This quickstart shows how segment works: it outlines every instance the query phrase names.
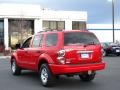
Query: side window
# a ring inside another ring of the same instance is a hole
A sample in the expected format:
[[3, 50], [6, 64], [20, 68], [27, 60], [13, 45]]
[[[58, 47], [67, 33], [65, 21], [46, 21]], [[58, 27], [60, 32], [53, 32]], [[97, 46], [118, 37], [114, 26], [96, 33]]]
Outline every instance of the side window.
[[46, 46], [49, 46], [47, 47], [52, 46], [56, 46], [57, 44], [58, 38], [58, 34], [54, 33], [55, 34], [48, 34], [46, 38]]
[[28, 48], [30, 44], [32, 37], [29, 38], [23, 43], [22, 48]]
[[40, 47], [42, 44], [42, 39], [43, 35], [36, 35], [33, 40], [32, 48], [33, 47]]

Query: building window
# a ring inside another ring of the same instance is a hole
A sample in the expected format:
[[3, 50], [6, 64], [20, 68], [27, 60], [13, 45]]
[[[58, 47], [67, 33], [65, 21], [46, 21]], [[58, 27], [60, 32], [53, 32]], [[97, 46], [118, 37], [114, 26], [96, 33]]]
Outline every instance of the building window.
[[9, 19], [9, 46], [13, 49], [14, 49], [16, 44], [19, 43], [23, 43], [23, 41], [27, 39], [29, 37], [34, 33], [34, 21], [32, 20], [16, 19]]
[[72, 30], [85, 30], [86, 28], [86, 22], [74, 21], [72, 21]]
[[4, 45], [4, 21], [2, 20], [0, 20], [0, 43], [3, 43]]
[[0, 52], [3, 52], [4, 48], [4, 20], [0, 20]]
[[43, 24], [43, 29], [46, 30], [58, 30], [65, 29], [65, 21], [45, 21], [44, 19]]

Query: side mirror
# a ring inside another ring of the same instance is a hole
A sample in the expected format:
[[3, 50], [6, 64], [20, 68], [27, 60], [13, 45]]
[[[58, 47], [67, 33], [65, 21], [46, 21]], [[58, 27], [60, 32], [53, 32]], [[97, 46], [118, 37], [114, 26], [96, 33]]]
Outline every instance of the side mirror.
[[21, 44], [19, 43], [17, 44], [16, 44], [15, 48], [16, 46], [16, 50], [17, 49], [21, 48]]

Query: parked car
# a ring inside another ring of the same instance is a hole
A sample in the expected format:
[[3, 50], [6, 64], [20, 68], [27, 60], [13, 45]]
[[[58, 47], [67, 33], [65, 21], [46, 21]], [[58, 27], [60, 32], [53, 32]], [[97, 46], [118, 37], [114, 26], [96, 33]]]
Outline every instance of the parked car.
[[106, 55], [113, 54], [119, 56], [120, 54], [120, 46], [118, 44], [109, 42], [103, 42], [105, 43], [101, 43], [103, 47], [103, 56], [108, 56]]
[[[53, 31], [41, 32], [37, 34], [34, 35], [26, 40], [21, 47], [14, 52], [11, 57], [11, 68], [13, 75], [19, 75], [21, 74], [21, 70], [31, 70], [35, 71], [39, 73], [40, 82], [41, 82], [43, 86], [50, 86], [54, 84], [56, 77], [58, 77], [60, 75], [68, 75], [66, 76], [74, 75], [78, 75], [82, 81], [90, 81], [94, 79], [96, 74], [96, 71], [101, 70], [102, 70], [105, 68], [105, 64], [103, 61], [101, 49], [101, 45], [100, 43], [94, 34], [88, 31], [84, 30], [72, 30], [70, 31]], [[19, 46], [21, 45], [16, 45]]]

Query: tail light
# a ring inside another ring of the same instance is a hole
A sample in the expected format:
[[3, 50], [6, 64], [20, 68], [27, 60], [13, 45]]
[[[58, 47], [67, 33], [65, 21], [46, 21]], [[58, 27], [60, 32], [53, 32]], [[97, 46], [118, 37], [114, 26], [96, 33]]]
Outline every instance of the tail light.
[[58, 59], [61, 64], [65, 64], [65, 50], [62, 50], [58, 51], [57, 55], [58, 54], [57, 60]]

